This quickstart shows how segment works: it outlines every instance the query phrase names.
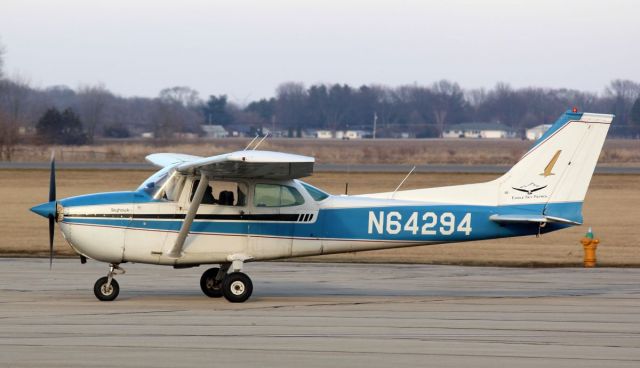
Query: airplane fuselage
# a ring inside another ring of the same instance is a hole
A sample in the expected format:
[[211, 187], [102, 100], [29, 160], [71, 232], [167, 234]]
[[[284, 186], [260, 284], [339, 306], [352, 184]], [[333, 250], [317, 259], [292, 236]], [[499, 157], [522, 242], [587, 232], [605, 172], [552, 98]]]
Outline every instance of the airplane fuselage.
[[[87, 257], [109, 263], [133, 262], [172, 265], [191, 265], [228, 262], [231, 256], [240, 256], [247, 261], [252, 261], [443, 243], [538, 234], [566, 227], [560, 224], [548, 224], [544, 228], [532, 222], [516, 226], [503, 226], [489, 219], [492, 214], [509, 214], [510, 206], [456, 205], [354, 196], [329, 196], [319, 201], [313, 199], [297, 179], [276, 183], [296, 188], [303, 197], [303, 203], [296, 206], [269, 208], [254, 206], [251, 195], [244, 206], [201, 205], [185, 244], [183, 256], [178, 259], [167, 256], [167, 251], [175, 242], [188, 206], [188, 190], [176, 201], [155, 199], [144, 191], [101, 193], [59, 200], [64, 210], [59, 223], [66, 239], [77, 252]], [[525, 205], [533, 211], [540, 210], [542, 203]], [[245, 184], [252, 189], [255, 182]], [[522, 205], [513, 209], [521, 211]]]

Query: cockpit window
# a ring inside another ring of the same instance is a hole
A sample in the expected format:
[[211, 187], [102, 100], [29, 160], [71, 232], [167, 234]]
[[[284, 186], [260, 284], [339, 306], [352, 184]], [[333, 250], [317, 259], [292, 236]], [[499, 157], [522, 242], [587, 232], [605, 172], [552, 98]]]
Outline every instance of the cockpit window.
[[329, 194], [311, 185], [304, 182], [300, 181], [300, 183], [307, 191], [312, 198], [316, 201], [321, 201], [329, 197]]

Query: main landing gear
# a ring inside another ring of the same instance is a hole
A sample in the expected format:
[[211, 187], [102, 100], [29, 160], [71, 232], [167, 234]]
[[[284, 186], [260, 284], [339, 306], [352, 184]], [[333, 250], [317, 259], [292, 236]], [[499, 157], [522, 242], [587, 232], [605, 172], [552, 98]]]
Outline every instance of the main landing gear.
[[94, 293], [97, 298], [102, 301], [112, 301], [116, 299], [119, 293], [119, 285], [117, 281], [113, 278], [114, 275], [119, 274], [124, 274], [126, 270], [120, 268], [118, 264], [111, 264], [109, 270], [108, 275], [97, 280], [94, 286]]
[[251, 280], [248, 276], [235, 267], [231, 267], [233, 272], [228, 273], [231, 264], [224, 264], [219, 268], [211, 268], [204, 272], [199, 283], [204, 294], [210, 297], [217, 298], [224, 296], [229, 302], [238, 303], [242, 303], [249, 299], [252, 293], [253, 287]]
[[[200, 280], [200, 286], [204, 294], [213, 298], [219, 298], [223, 296], [230, 302], [237, 303], [245, 302], [251, 296], [253, 289], [252, 281], [247, 275], [241, 272], [242, 262], [235, 262], [231, 263], [223, 264], [219, 267], [211, 268], [204, 272]], [[111, 264], [107, 276], [99, 278], [94, 285], [94, 295], [101, 301], [112, 301], [116, 299], [119, 293], [119, 285], [113, 276], [126, 273], [118, 264]]]

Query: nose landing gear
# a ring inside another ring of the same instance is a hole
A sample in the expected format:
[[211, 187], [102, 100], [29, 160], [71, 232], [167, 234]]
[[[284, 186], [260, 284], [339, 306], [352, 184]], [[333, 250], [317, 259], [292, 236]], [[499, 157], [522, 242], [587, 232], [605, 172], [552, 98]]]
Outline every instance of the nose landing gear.
[[119, 293], [119, 285], [117, 281], [113, 278], [114, 275], [119, 274], [124, 274], [126, 270], [120, 268], [118, 264], [111, 264], [109, 269], [108, 276], [99, 278], [94, 285], [94, 293], [97, 298], [101, 301], [112, 301], [116, 299]]

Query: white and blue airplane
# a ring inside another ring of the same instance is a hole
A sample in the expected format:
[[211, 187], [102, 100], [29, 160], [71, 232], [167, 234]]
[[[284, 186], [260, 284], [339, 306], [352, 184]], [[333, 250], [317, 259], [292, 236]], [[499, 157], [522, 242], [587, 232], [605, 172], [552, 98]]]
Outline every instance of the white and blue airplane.
[[93, 289], [98, 300], [111, 301], [119, 295], [119, 285], [114, 278], [123, 263], [146, 263], [184, 268], [210, 264], [220, 265], [204, 272], [199, 286], [208, 297], [224, 297], [231, 302], [244, 302], [251, 296], [253, 288], [250, 278], [242, 272], [244, 263], [294, 257], [543, 234], [582, 223], [582, 204], [613, 116], [606, 114], [578, 113], [575, 109], [565, 113], [506, 174], [492, 181], [474, 184], [349, 196], [329, 194], [298, 179], [313, 174], [314, 157], [266, 151], [245, 150], [206, 158], [182, 154], [160, 153], [149, 155], [146, 160], [162, 168], [133, 191], [90, 194], [57, 200], [55, 193], [55, 164], [52, 158], [49, 201], [32, 208], [33, 212], [49, 219], [50, 243], [50, 262], [53, 255], [54, 222], [58, 223], [67, 242], [80, 256], [83, 263], [89, 258], [110, 264], [108, 275], [97, 280]]

